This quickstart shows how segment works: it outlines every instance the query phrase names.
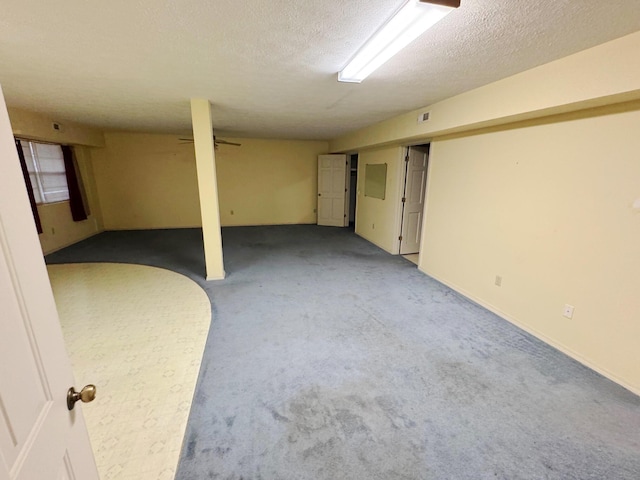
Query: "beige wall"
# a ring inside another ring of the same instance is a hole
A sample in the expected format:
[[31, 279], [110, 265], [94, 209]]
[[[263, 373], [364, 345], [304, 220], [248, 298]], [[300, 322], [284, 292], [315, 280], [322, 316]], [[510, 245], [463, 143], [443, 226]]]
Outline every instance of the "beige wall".
[[[194, 149], [193, 144], [180, 142], [177, 136], [133, 133], [106, 133], [106, 148], [93, 150], [96, 181], [103, 211], [105, 230], [194, 227], [201, 225]], [[317, 170], [317, 154], [327, 153], [327, 142], [249, 139], [228, 139], [240, 143], [241, 147], [220, 145], [216, 157], [221, 221], [223, 226], [241, 225], [316, 223]]]
[[[358, 161], [356, 227], [356, 233], [371, 242], [390, 253], [397, 254], [399, 246], [398, 242], [400, 214], [399, 205], [401, 185], [403, 178], [402, 166], [405, 149], [400, 147], [389, 147], [381, 149], [361, 152]], [[367, 164], [382, 164], [387, 163], [387, 172], [385, 196], [384, 200], [365, 196], [365, 170]]]
[[78, 242], [98, 233], [99, 231], [95, 218], [90, 218], [86, 220], [78, 222], [74, 222], [71, 216], [70, 206], [68, 202], [58, 202], [58, 203], [38, 205], [38, 210], [43, 230], [39, 237], [42, 249], [45, 255]]
[[[427, 205], [420, 261], [421, 269], [636, 392], [640, 392], [640, 298], [638, 294], [640, 265], [640, 211], [632, 209], [633, 202], [640, 197], [640, 135], [640, 105], [634, 103], [624, 112], [617, 108], [596, 111], [596, 116], [584, 118], [557, 118], [548, 123], [522, 125], [517, 128], [437, 141], [432, 144]], [[562, 316], [564, 304], [575, 305], [575, 316], [570, 320]], [[494, 286], [496, 274], [502, 276], [502, 287]]]
[[224, 138], [229, 141], [241, 143], [241, 147], [220, 145], [216, 153], [222, 226], [278, 224], [316, 224], [317, 192], [317, 156], [326, 153], [328, 148], [327, 142], [253, 139], [241, 138]]
[[[620, 102], [640, 99], [640, 32], [632, 34], [524, 72], [488, 85], [396, 117], [330, 141], [330, 151], [335, 153], [354, 151], [367, 147], [403, 142], [423, 143], [427, 139], [442, 135], [499, 125]], [[425, 111], [431, 111], [430, 121], [423, 123], [417, 123], [418, 114]]]
[[87, 220], [75, 222], [72, 219], [68, 202], [38, 205], [38, 211], [43, 229], [43, 233], [39, 235], [41, 246], [44, 254], [48, 254], [94, 235], [102, 231], [102, 216], [93, 176], [91, 149], [85, 145], [95, 146], [105, 144], [102, 132], [95, 129], [70, 122], [62, 122], [62, 131], [53, 130], [51, 125], [54, 120], [46, 115], [13, 108], [8, 108], [10, 119], [14, 135], [23, 138], [48, 142], [74, 145], [75, 153], [89, 204], [90, 213]]
[[[8, 110], [14, 135], [24, 138], [62, 144], [81, 145], [99, 147], [104, 145], [104, 138], [101, 130], [79, 124], [62, 119], [55, 118], [49, 115], [9, 107]], [[59, 123], [62, 130], [54, 130], [52, 126], [53, 121]]]
[[201, 225], [195, 160], [193, 144], [184, 144], [174, 135], [127, 133], [105, 133], [105, 149], [97, 149], [93, 150], [95, 179], [103, 213], [104, 229], [109, 230], [146, 229], [196, 227]]
[[42, 248], [44, 254], [48, 254], [60, 249], [78, 242], [103, 231], [102, 219], [100, 205], [97, 195], [92, 166], [90, 149], [86, 147], [76, 146], [74, 150], [83, 183], [90, 212], [87, 219], [79, 222], [73, 221], [68, 201], [49, 204], [38, 205], [38, 210], [43, 230], [39, 237]]

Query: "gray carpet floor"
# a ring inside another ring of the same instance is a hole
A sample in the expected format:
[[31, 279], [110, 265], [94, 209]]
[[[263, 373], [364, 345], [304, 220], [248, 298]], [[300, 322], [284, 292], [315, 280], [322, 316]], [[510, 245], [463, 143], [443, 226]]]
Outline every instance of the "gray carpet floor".
[[224, 256], [227, 280], [205, 283], [201, 232], [197, 229], [120, 232], [106, 232], [47, 257], [47, 263], [102, 261], [146, 264], [171, 269], [191, 277], [205, 289], [211, 299], [213, 319], [184, 441], [177, 479], [311, 480], [371, 479], [640, 479], [640, 398], [571, 359], [420, 272], [407, 260], [384, 252], [345, 229], [308, 226], [223, 228]]

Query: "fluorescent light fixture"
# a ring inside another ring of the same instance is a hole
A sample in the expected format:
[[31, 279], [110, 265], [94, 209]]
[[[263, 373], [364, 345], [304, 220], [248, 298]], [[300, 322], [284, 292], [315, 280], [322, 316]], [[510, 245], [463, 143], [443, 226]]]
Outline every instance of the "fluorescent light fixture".
[[397, 13], [368, 40], [343, 70], [338, 73], [338, 81], [345, 82], [359, 83], [393, 56], [453, 10], [459, 5], [459, 1], [434, 0], [433, 4], [418, 0], [408, 0]]

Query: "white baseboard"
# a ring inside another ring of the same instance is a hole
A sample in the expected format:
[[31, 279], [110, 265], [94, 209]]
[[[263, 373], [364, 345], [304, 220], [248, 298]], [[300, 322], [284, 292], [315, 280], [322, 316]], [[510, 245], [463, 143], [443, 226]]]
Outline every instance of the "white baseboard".
[[537, 338], [584, 365], [616, 383], [635, 394], [640, 396], [640, 387], [630, 384], [609, 370], [598, 365], [577, 352], [559, 342], [552, 339], [530, 326], [518, 320], [502, 311], [493, 305], [473, 295], [464, 289], [427, 272], [418, 265], [418, 270], [428, 276], [449, 287], [507, 321]]

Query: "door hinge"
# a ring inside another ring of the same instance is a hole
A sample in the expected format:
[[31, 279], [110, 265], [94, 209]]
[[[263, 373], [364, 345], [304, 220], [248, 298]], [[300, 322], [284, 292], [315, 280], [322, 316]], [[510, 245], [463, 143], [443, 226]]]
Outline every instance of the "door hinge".
[[404, 239], [402, 238], [404, 237], [400, 236], [397, 238], [401, 241]]
[[347, 188], [345, 188], [345, 192], [347, 192]]
[[405, 203], [406, 201], [406, 197], [403, 197], [402, 199], [402, 203]]
[[405, 158], [405, 162], [409, 162], [409, 155], [407, 154]]
[[348, 215], [344, 214], [344, 218], [346, 218], [346, 216]]

